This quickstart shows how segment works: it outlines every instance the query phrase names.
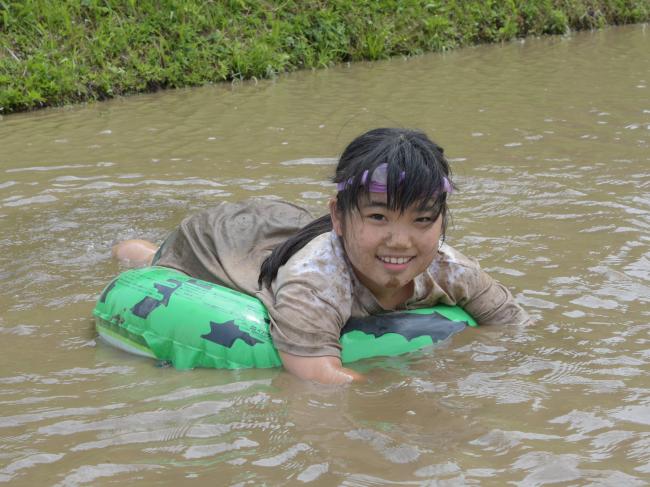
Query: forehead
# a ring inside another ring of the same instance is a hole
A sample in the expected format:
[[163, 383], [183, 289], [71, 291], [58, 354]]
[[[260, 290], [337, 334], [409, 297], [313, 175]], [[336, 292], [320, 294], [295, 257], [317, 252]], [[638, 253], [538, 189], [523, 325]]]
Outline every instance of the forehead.
[[[380, 193], [370, 192], [360, 196], [358, 202], [358, 206], [360, 209], [371, 208], [381, 208], [388, 209], [388, 198], [387, 193]], [[417, 201], [405, 209], [404, 212], [419, 211], [428, 211], [437, 209], [439, 206], [439, 202], [434, 198], [429, 198], [431, 199]]]

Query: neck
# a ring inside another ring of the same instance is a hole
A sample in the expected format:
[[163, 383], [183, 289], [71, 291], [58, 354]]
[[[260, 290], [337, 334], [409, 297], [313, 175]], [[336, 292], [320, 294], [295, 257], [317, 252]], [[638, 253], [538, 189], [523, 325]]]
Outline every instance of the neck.
[[403, 304], [412, 297], [414, 289], [414, 280], [401, 287], [377, 289], [367, 283], [363, 276], [361, 276], [355, 271], [354, 271], [357, 278], [372, 294], [381, 307], [386, 310], [392, 310]]
[[405, 303], [412, 297], [414, 288], [414, 283], [415, 282], [411, 281], [396, 292], [389, 295], [380, 298], [376, 296], [377, 300], [382, 307], [387, 310], [392, 310]]

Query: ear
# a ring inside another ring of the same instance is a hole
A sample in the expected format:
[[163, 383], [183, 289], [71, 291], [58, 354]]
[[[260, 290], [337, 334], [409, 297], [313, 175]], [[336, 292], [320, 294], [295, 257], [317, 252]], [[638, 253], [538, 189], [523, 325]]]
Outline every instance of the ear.
[[328, 204], [331, 218], [332, 222], [332, 227], [338, 237], [343, 235], [342, 225], [343, 226], [342, 218], [337, 206], [337, 201], [335, 197], [330, 199]]

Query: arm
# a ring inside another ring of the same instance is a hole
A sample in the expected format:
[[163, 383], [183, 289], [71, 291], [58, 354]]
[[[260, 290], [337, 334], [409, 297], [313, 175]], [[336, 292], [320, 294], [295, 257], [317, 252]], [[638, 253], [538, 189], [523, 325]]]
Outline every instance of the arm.
[[325, 233], [309, 243], [280, 268], [269, 292], [262, 292], [258, 295], [267, 308], [270, 320], [270, 333], [286, 370], [299, 378], [325, 384], [342, 384], [363, 380], [362, 375], [342, 366], [340, 355], [341, 351], [340, 338], [341, 329], [350, 316], [352, 305], [352, 286], [346, 263], [341, 252], [337, 252], [332, 245], [339, 242]]
[[476, 276], [468, 287], [468, 299], [462, 305], [476, 320], [481, 325], [527, 325], [531, 323], [531, 319], [526, 312], [516, 301], [508, 289], [500, 283], [492, 278], [482, 270], [478, 270]]
[[354, 381], [364, 381], [364, 376], [354, 371], [343, 367], [340, 358], [332, 356], [306, 357], [280, 352], [280, 356], [286, 370], [300, 378], [305, 380], [309, 380], [324, 384], [345, 384]]
[[438, 284], [452, 301], [463, 308], [481, 325], [526, 325], [532, 322], [526, 312], [516, 301], [508, 289], [483, 271], [477, 261], [464, 255], [450, 246], [444, 244], [428, 270], [432, 278]]

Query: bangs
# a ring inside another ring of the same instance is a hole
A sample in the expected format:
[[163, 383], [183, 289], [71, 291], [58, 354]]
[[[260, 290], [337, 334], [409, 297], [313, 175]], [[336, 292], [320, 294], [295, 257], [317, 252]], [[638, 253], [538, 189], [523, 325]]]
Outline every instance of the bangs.
[[[359, 208], [359, 202], [369, 198], [371, 194], [371, 186], [375, 186], [380, 179], [387, 195], [387, 204], [389, 209], [403, 212], [408, 208], [415, 205], [418, 210], [435, 209], [437, 214], [446, 209], [447, 191], [451, 191], [453, 184], [450, 180], [450, 170], [442, 149], [432, 142], [423, 133], [412, 131], [404, 131], [397, 129], [377, 129], [377, 131], [398, 131], [391, 137], [378, 137], [382, 140], [374, 140], [368, 150], [346, 151], [341, 157], [340, 169], [334, 179], [341, 189], [337, 196], [337, 203], [342, 210]], [[346, 157], [355, 159], [353, 163], [343, 164]], [[346, 171], [354, 168], [354, 173]]]

